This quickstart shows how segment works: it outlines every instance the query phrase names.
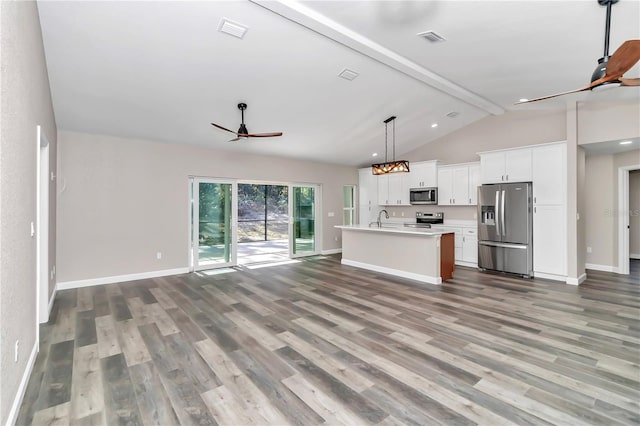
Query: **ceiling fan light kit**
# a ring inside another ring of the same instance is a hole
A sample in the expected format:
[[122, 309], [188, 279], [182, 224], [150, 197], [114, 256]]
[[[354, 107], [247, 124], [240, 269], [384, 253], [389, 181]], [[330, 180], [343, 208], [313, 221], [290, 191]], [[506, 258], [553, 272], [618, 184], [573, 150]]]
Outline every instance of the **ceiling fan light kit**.
[[[384, 119], [385, 127], [385, 162], [383, 163], [372, 164], [372, 175], [379, 175], [391, 173], [406, 172], [410, 172], [408, 160], [395, 160], [395, 116], [392, 116], [385, 120]], [[387, 157], [388, 147], [388, 126], [390, 122], [393, 123], [393, 161], [388, 161]]]
[[598, 65], [592, 74], [591, 81], [589, 85], [583, 88], [570, 91], [528, 100], [524, 99], [516, 103], [516, 105], [548, 99], [563, 95], [585, 91], [589, 90], [596, 91], [623, 86], [623, 87], [640, 86], [640, 78], [622, 78], [623, 74], [633, 67], [640, 59], [640, 40], [627, 40], [609, 57], [609, 49], [610, 27], [612, 5], [620, 0], [597, 0], [598, 4], [607, 8], [606, 13], [604, 51], [603, 57], [598, 60]]

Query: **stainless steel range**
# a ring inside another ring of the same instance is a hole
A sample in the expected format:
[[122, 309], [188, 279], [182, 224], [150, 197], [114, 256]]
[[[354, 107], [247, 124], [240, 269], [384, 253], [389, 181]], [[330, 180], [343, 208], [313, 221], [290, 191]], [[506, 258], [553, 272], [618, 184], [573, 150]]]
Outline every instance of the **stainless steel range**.
[[416, 223], [407, 223], [404, 225], [408, 227], [425, 228], [430, 228], [432, 224], [442, 224], [444, 221], [444, 212], [416, 212]]

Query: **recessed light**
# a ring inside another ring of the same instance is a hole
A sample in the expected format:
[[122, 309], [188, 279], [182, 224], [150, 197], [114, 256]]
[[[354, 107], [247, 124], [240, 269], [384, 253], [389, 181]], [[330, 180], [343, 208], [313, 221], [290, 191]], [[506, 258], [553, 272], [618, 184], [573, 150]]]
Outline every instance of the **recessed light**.
[[438, 126], [438, 124], [436, 123], [434, 123], [430, 126], [433, 128], [439, 127]]
[[526, 102], [529, 100], [526, 98], [521, 98], [520, 97], [519, 102]]
[[372, 156], [375, 157], [379, 154], [377, 153], [373, 153]]
[[449, 113], [445, 115], [450, 118], [454, 118], [458, 116], [459, 114], [460, 113], [456, 111], [452, 111], [450, 112]]
[[633, 143], [633, 141], [629, 140], [625, 141], [620, 142], [620, 145], [628, 145]]

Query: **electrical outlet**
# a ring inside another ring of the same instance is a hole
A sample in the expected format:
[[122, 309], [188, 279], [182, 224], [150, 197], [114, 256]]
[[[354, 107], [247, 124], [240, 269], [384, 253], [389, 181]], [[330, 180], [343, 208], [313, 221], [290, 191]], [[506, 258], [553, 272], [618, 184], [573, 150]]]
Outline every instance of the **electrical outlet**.
[[54, 271], [53, 268], [50, 272], [50, 280], [53, 280], [54, 275]]
[[161, 252], [157, 252], [156, 256], [159, 261], [162, 257], [162, 253]]
[[586, 252], [587, 250], [587, 253], [592, 253], [592, 247], [589, 247], [588, 245]]
[[396, 211], [392, 212], [392, 216], [395, 217], [396, 216], [396, 212], [394, 212]]
[[339, 238], [338, 236], [335, 236], [334, 239], [335, 242], [338, 242]]
[[401, 211], [401, 216], [404, 217], [405, 213], [404, 215], [404, 210], [402, 213]]
[[14, 363], [17, 363], [19, 359], [19, 340], [16, 340], [15, 343], [14, 359]]
[[335, 215], [335, 213], [333, 212], [328, 212], [328, 217], [334, 217]]

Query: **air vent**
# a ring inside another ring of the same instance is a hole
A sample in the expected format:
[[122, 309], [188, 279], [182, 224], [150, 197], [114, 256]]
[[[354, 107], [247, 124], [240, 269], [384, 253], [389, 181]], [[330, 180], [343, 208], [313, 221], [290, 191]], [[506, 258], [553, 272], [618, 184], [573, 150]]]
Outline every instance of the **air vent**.
[[245, 35], [248, 29], [249, 28], [245, 26], [236, 22], [231, 21], [226, 18], [222, 18], [219, 25], [218, 30], [219, 31], [238, 38], [242, 39]]
[[447, 117], [452, 118], [456, 118], [459, 114], [459, 112], [453, 111], [446, 114]]
[[433, 43], [437, 43], [446, 41], [446, 39], [435, 32], [433, 31], [425, 31], [427, 32], [418, 33], [417, 36], [421, 37]]
[[337, 75], [341, 78], [351, 81], [355, 79], [355, 78], [360, 74], [352, 70], [345, 68]]

